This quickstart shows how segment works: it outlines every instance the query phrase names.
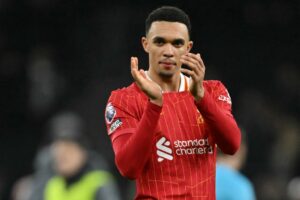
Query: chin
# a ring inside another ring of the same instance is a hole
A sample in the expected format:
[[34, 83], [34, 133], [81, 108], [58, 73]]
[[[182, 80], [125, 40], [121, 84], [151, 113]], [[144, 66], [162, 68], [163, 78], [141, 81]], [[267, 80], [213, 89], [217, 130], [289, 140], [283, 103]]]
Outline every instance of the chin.
[[162, 71], [164, 72], [159, 72], [159, 76], [165, 78], [171, 78], [174, 74], [174, 72], [169, 71], [171, 72]]

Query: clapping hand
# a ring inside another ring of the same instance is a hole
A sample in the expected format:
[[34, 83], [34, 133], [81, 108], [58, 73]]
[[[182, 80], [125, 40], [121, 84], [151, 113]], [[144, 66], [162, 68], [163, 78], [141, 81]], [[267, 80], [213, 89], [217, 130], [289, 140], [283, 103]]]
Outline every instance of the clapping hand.
[[163, 103], [162, 96], [162, 90], [161, 88], [158, 84], [153, 81], [148, 79], [143, 69], [138, 70], [138, 58], [136, 57], [131, 57], [131, 74], [139, 88], [149, 97], [150, 101], [151, 102], [157, 105], [162, 106], [162, 101]]
[[203, 82], [205, 74], [205, 66], [201, 57], [200, 54], [187, 53], [181, 57], [180, 61], [184, 64], [189, 67], [189, 69], [181, 68], [181, 72], [190, 76], [192, 80], [189, 89], [191, 93], [194, 97], [196, 101], [198, 101], [202, 99], [204, 95], [204, 91]]

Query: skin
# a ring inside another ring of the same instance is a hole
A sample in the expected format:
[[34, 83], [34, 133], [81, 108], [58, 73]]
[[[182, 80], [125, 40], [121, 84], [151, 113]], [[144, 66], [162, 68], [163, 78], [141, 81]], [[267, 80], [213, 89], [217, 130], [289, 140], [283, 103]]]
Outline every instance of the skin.
[[83, 165], [86, 161], [87, 157], [85, 150], [83, 150], [81, 146], [80, 146], [76, 143], [69, 141], [60, 140], [53, 143], [52, 148], [52, 156], [53, 154], [55, 168], [58, 173], [59, 174], [65, 177], [70, 177], [77, 173], [78, 171]]
[[[180, 83], [180, 71], [190, 76], [192, 80], [189, 90], [197, 102], [202, 99], [204, 95], [204, 90], [203, 83], [205, 72], [205, 66], [199, 53], [195, 54], [190, 52], [193, 45], [193, 41], [190, 41], [187, 26], [178, 22], [157, 21], [152, 23], [147, 35], [141, 39], [144, 50], [149, 54], [149, 66], [148, 75], [152, 80], [147, 79], [144, 71], [138, 67], [138, 57], [131, 57], [131, 74], [137, 84], [140, 88], [149, 98], [151, 102], [162, 107], [163, 101], [163, 97], [162, 92], [178, 91]], [[180, 67], [184, 64], [190, 68], [188, 69], [184, 69]]]

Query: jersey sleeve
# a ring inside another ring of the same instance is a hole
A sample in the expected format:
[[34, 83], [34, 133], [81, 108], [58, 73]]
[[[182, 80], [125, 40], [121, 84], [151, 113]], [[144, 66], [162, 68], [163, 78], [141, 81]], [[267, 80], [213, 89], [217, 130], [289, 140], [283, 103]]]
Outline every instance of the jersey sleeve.
[[203, 116], [211, 131], [211, 133], [219, 148], [225, 153], [230, 154], [234, 154], [238, 149], [240, 145], [241, 137], [240, 131], [236, 122], [231, 112], [231, 99], [227, 90], [223, 84], [219, 81], [209, 81], [204, 84], [205, 90], [204, 97], [199, 101], [195, 103], [197, 107]]
[[231, 98], [227, 89], [222, 82], [218, 81], [212, 81], [212, 82], [211, 86], [206, 88], [208, 93], [209, 93], [212, 98], [218, 105], [226, 115], [233, 117], [232, 112], [232, 103]]
[[[160, 114], [162, 107], [154, 104], [149, 101], [144, 104], [146, 105], [141, 104], [139, 97], [135, 95], [131, 96], [127, 94], [117, 94], [113, 93], [108, 102], [105, 113], [105, 117], [107, 126], [107, 130], [112, 142], [113, 148], [115, 155], [115, 163], [121, 174], [127, 178], [134, 179], [138, 178], [151, 154], [151, 149], [154, 141], [153, 141]], [[138, 104], [140, 105], [142, 111], [139, 111]]]
[[132, 98], [129, 96], [121, 92], [117, 91], [111, 93], [111, 95], [106, 106], [105, 113], [105, 120], [106, 124], [107, 132], [113, 142], [118, 136], [119, 136], [125, 133], [134, 131], [134, 130], [137, 126], [138, 122], [138, 118], [135, 112], [136, 108], [132, 107]]

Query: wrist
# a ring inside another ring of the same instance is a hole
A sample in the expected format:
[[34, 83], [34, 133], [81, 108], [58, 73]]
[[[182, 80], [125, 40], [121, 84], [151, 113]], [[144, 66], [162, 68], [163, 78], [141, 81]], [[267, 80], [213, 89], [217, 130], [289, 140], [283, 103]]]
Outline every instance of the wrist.
[[194, 96], [194, 100], [197, 102], [201, 101], [203, 99], [205, 91], [204, 92], [204, 88], [203, 88], [197, 92]]
[[163, 103], [163, 101], [162, 96], [161, 98], [151, 99], [150, 97], [149, 101], [154, 104], [161, 107]]

